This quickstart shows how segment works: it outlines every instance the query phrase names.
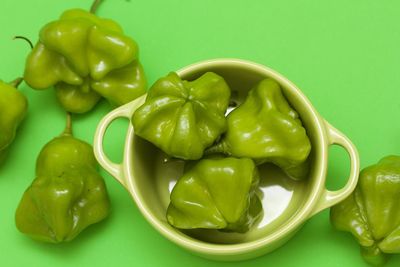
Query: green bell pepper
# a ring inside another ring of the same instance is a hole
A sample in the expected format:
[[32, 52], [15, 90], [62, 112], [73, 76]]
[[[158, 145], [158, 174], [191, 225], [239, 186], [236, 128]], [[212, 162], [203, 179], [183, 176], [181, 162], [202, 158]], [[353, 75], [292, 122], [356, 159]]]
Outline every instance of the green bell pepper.
[[227, 132], [217, 144], [207, 150], [208, 154], [217, 152], [236, 157], [246, 157], [254, 159], [257, 164], [261, 164], [265, 162], [270, 162], [275, 164], [281, 168], [293, 179], [302, 179], [306, 177], [308, 173], [308, 163], [307, 159], [311, 149], [310, 141], [297, 113], [289, 104], [282, 93], [279, 84], [271, 79], [265, 79], [249, 92], [245, 101], [238, 107], [229, 114], [227, 118], [228, 126]]
[[170, 196], [171, 202], [167, 211], [167, 220], [173, 226], [180, 229], [191, 229], [198, 228], [217, 229], [225, 231], [241, 232], [245, 232], [262, 216], [262, 206], [258, 197], [255, 192], [259, 182], [259, 176], [258, 171], [252, 159], [220, 158], [218, 159], [203, 159], [198, 162], [189, 168], [178, 181], [174, 187]]
[[380, 160], [377, 164], [366, 168], [361, 171], [358, 184], [354, 192], [346, 199], [342, 202], [331, 208], [331, 212], [330, 216], [331, 222], [336, 229], [352, 233], [360, 245], [363, 258], [369, 263], [373, 265], [381, 265], [387, 261], [388, 254], [400, 253], [400, 156], [388, 156]]
[[21, 81], [21, 79], [18, 79], [10, 84], [0, 81], [0, 162], [2, 162], [6, 156], [6, 151], [14, 139], [16, 134], [17, 129], [25, 116], [27, 112], [28, 103], [26, 97], [19, 91], [16, 88]]
[[176, 73], [171, 73], [167, 76], [158, 80], [151, 88], [145, 102], [134, 114], [132, 120], [136, 135], [137, 135], [151, 142], [172, 157], [195, 160], [201, 158], [205, 148], [211, 145], [226, 129], [226, 124], [225, 113], [229, 104], [230, 94], [230, 90], [224, 79], [220, 76], [212, 72], [208, 72], [193, 81], [182, 81]]
[[102, 97], [115, 105], [121, 105], [129, 102], [146, 92], [146, 79], [138, 58], [138, 47], [134, 40], [125, 35], [119, 25], [111, 20], [100, 18], [93, 14], [79, 9], [64, 11], [59, 20], [48, 23], [41, 29], [38, 42], [29, 55], [26, 62], [24, 79], [32, 88], [40, 90], [55, 86], [57, 98], [66, 111], [76, 113], [84, 113], [92, 109]]
[[97, 171], [97, 163], [94, 156], [92, 147], [85, 142], [74, 138], [68, 128], [63, 134], [47, 143], [41, 151], [37, 160], [36, 171], [36, 178], [24, 193], [17, 209], [15, 217], [16, 225], [19, 231], [37, 240], [52, 243], [58, 243], [72, 240], [83, 230], [90, 225], [99, 222], [108, 216], [110, 207], [109, 199], [104, 181]]

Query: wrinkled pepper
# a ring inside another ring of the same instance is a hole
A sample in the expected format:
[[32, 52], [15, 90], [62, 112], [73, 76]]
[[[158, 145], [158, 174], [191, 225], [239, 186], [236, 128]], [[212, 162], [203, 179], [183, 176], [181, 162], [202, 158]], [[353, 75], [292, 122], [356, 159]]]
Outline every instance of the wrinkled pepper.
[[68, 126], [66, 131], [46, 144], [39, 154], [36, 166], [36, 178], [24, 193], [17, 209], [15, 217], [16, 225], [19, 231], [37, 240], [52, 243], [58, 243], [72, 240], [83, 230], [90, 225], [99, 222], [108, 216], [110, 208], [109, 199], [104, 181], [97, 171], [97, 163], [94, 156], [92, 147], [87, 143], [73, 137]]
[[170, 197], [171, 201], [167, 211], [167, 220], [173, 226], [180, 229], [193, 229], [197, 228], [216, 229], [234, 232], [245, 232], [262, 216], [262, 205], [256, 193], [256, 189], [259, 182], [259, 176], [258, 171], [252, 159], [220, 158], [218, 159], [202, 159], [189, 168], [177, 182], [172, 191]]
[[81, 9], [73, 9], [64, 12], [58, 20], [49, 23], [42, 28], [39, 35], [39, 40], [27, 58], [25, 68], [24, 79], [33, 89], [42, 90], [54, 86], [56, 90], [56, 96], [66, 111], [76, 113], [84, 113], [92, 109], [102, 97], [115, 105], [121, 105], [129, 102], [145, 93], [146, 81], [143, 70], [138, 58], [138, 47], [135, 41], [124, 34], [120, 26], [114, 21], [100, 18], [93, 14]]
[[362, 170], [359, 177], [359, 181], [355, 190], [347, 199], [331, 208], [330, 218], [333, 225], [338, 230], [350, 232], [357, 240], [361, 247], [361, 253], [363, 257], [368, 263], [378, 266], [384, 264], [387, 260], [389, 254], [400, 253], [400, 156], [387, 156], [374, 165], [368, 167]]
[[6, 151], [14, 139], [16, 134], [17, 129], [25, 116], [27, 112], [28, 103], [26, 97], [19, 91], [16, 88], [23, 79], [18, 79], [8, 84], [0, 80], [0, 163], [5, 159], [6, 155]]
[[224, 79], [220, 76], [211, 72], [207, 72], [197, 79], [193, 81], [184, 81], [174, 72], [158, 80], [150, 89], [145, 102], [134, 114], [132, 120], [136, 135], [137, 135], [149, 141], [169, 155], [177, 158], [195, 160], [201, 158], [205, 148], [211, 145], [226, 129], [226, 120], [225, 115], [230, 99], [230, 90]]
[[256, 87], [249, 91], [248, 95], [244, 102], [230, 113], [227, 117], [228, 126], [227, 131], [219, 142], [215, 145], [207, 150], [207, 154], [216, 153], [222, 153], [236, 157], [246, 157], [254, 159], [258, 165], [267, 162], [273, 163], [281, 168], [292, 178], [297, 180], [306, 178], [309, 169], [307, 160], [311, 149], [310, 141], [300, 119], [298, 114], [289, 104], [283, 95], [280, 87], [278, 83], [271, 79], [265, 79], [259, 83]]

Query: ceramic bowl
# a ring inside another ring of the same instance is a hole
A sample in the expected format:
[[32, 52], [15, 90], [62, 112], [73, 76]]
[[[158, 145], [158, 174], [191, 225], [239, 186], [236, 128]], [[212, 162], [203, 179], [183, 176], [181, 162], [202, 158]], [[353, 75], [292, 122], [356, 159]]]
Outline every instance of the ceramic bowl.
[[[94, 151], [100, 165], [119, 181], [129, 192], [144, 218], [160, 233], [174, 243], [198, 255], [211, 259], [232, 261], [252, 258], [274, 250], [283, 244], [313, 215], [341, 201], [353, 191], [357, 183], [359, 168], [359, 159], [356, 149], [349, 139], [322, 118], [301, 91], [290, 81], [278, 73], [265, 66], [251, 62], [237, 59], [213, 59], [188, 66], [176, 72], [180, 77], [187, 80], [195, 79], [208, 71], [212, 71], [224, 77], [232, 90], [233, 100], [239, 103], [243, 101], [250, 89], [263, 79], [269, 77], [274, 79], [281, 85], [284, 95], [292, 106], [299, 114], [312, 144], [310, 176], [305, 181], [295, 182], [284, 175], [279, 169], [272, 165], [265, 164], [260, 167], [261, 182], [258, 193], [263, 203], [264, 215], [257, 225], [245, 234], [225, 233], [214, 230], [181, 231], [170, 226], [166, 219], [166, 210], [169, 203], [169, 195], [177, 179], [183, 174], [183, 163], [179, 161], [164, 162], [165, 155], [158, 149], [147, 141], [135, 136], [132, 125], [128, 126], [122, 164], [109, 161], [103, 150], [103, 139], [107, 128], [116, 118], [125, 117], [130, 119], [135, 110], [144, 103], [146, 95], [114, 110], [104, 117], [98, 126], [94, 142]], [[325, 186], [327, 171], [328, 147], [335, 144], [344, 148], [350, 156], [350, 173], [347, 184], [339, 191], [328, 191]]]

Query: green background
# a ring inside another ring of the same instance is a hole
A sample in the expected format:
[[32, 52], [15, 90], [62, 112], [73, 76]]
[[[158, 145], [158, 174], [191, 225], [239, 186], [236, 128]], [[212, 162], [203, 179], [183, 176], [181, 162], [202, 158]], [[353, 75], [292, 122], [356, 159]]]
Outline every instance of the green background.
[[[98, 11], [99, 15], [117, 20], [140, 45], [142, 61], [150, 84], [170, 71], [201, 60], [222, 57], [237, 57], [261, 63], [278, 71], [297, 84], [318, 110], [328, 121], [346, 134], [358, 146], [362, 167], [373, 164], [386, 154], [399, 154], [400, 148], [400, 15], [400, 2], [396, 0], [338, 0], [334, 1], [252, 0], [243, 1], [223, 0], [141, 0], [105, 0]], [[127, 193], [112, 177], [102, 170], [108, 187], [113, 207], [111, 216], [105, 221], [86, 230], [74, 242], [58, 245], [51, 245], [34, 242], [17, 231], [14, 224], [14, 213], [23, 192], [34, 177], [35, 159], [43, 145], [62, 131], [64, 124], [64, 113], [55, 100], [53, 90], [38, 92], [23, 84], [20, 89], [28, 98], [30, 103], [29, 112], [13, 145], [6, 163], [0, 170], [0, 266], [108, 266], [112, 264], [119, 266], [311, 266], [364, 266], [358, 246], [349, 234], [334, 231], [329, 223], [328, 210], [316, 215], [283, 247], [272, 253], [253, 260], [236, 263], [224, 263], [209, 261], [190, 254], [161, 237], [143, 218]], [[29, 51], [28, 45], [22, 41], [12, 41], [13, 35], [24, 35], [36, 42], [38, 30], [47, 22], [56, 19], [63, 10], [74, 7], [90, 8], [90, 0], [37, 0], [33, 1], [1, 0], [0, 33], [0, 77], [8, 82], [22, 74], [25, 58]], [[74, 130], [77, 137], [92, 142], [97, 122], [113, 108], [103, 101], [90, 114], [74, 117]], [[349, 168], [348, 157], [342, 149], [335, 147], [330, 150], [328, 188], [337, 189], [344, 185]], [[122, 120], [114, 123], [107, 135], [106, 150], [114, 161], [120, 160], [127, 122]], [[393, 256], [387, 266], [400, 266], [400, 256]]]

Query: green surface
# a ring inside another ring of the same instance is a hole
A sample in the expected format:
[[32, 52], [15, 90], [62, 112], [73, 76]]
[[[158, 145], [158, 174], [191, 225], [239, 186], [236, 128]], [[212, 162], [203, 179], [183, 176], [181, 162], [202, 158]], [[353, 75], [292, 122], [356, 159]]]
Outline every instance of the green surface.
[[[140, 45], [141, 59], [150, 83], [171, 71], [200, 60], [218, 57], [237, 57], [262, 63], [280, 72], [299, 86], [326, 119], [349, 136], [359, 149], [362, 167], [375, 163], [384, 155], [400, 153], [399, 91], [400, 85], [400, 29], [399, 2], [394, 0], [382, 1], [363, 0], [311, 1], [298, 1], [284, 0], [274, 1], [254, 0], [250, 1], [210, 0], [195, 1], [105, 0], [97, 14], [117, 20]], [[29, 97], [29, 113], [20, 130], [4, 166], [0, 170], [0, 240], [0, 266], [123, 266], [279, 266], [364, 266], [357, 243], [349, 234], [334, 231], [328, 221], [328, 212], [324, 211], [310, 220], [288, 244], [272, 253], [250, 261], [238, 263], [211, 262], [190, 254], [161, 237], [143, 218], [125, 190], [119, 184], [103, 171], [112, 201], [112, 213], [108, 220], [87, 230], [71, 243], [58, 245], [40, 244], [20, 234], [14, 224], [14, 213], [23, 192], [33, 179], [36, 158], [42, 146], [59, 133], [64, 128], [64, 113], [57, 103], [52, 90], [41, 92], [33, 91], [24, 84], [19, 89]], [[67, 1], [38, 0], [34, 1], [2, 0], [0, 5], [2, 9], [0, 39], [1, 57], [0, 78], [9, 81], [22, 74], [25, 57], [29, 51], [28, 45], [21, 41], [11, 41], [12, 37], [18, 33], [36, 41], [38, 31], [43, 24], [58, 17], [64, 9], [75, 7], [89, 8], [90, 1], [71, 0]], [[91, 114], [74, 117], [76, 136], [91, 143], [97, 122], [112, 108], [103, 101]], [[328, 188], [337, 189], [345, 183], [349, 167], [348, 158], [342, 150], [335, 147], [331, 151]], [[127, 122], [119, 121], [113, 125], [107, 136], [106, 149], [115, 161], [121, 158]], [[400, 256], [393, 256], [386, 266], [400, 266]]]

